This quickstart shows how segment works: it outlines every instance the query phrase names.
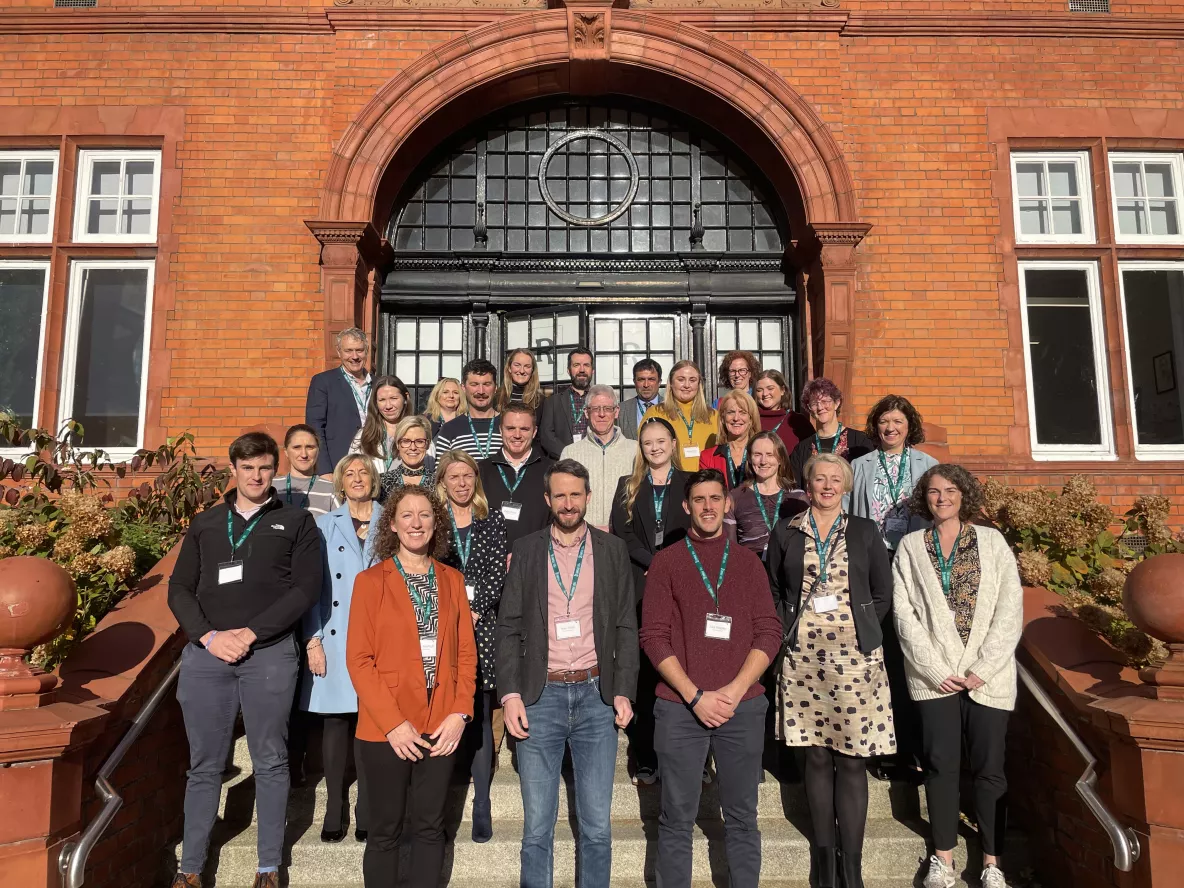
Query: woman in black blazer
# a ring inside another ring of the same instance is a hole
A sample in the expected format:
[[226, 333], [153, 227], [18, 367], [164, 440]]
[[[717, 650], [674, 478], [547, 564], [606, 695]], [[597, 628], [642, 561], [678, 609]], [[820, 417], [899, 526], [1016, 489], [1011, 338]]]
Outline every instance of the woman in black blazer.
[[778, 733], [786, 746], [805, 749], [804, 783], [813, 826], [812, 862], [817, 888], [837, 888], [840, 866], [844, 888], [863, 888], [861, 865], [868, 804], [867, 759], [896, 751], [889, 684], [884, 661], [882, 623], [891, 606], [893, 582], [888, 555], [874, 521], [842, 513], [842, 499], [852, 488], [852, 469], [845, 459], [834, 453], [818, 453], [805, 464], [804, 478], [810, 509], [776, 524], [766, 558], [772, 594], [786, 635], [780, 675]]
[[[690, 526], [689, 516], [682, 507], [683, 490], [687, 476], [681, 469], [678, 444], [674, 429], [667, 420], [652, 416], [640, 426], [638, 434], [639, 449], [632, 475], [620, 478], [614, 497], [610, 515], [611, 532], [626, 543], [632, 567], [639, 624], [646, 574], [654, 556], [658, 551], [684, 538]], [[636, 782], [648, 785], [656, 781], [657, 761], [653, 746], [653, 705], [658, 676], [647, 657], [641, 658], [634, 720], [629, 727], [631, 748], [636, 752]]]

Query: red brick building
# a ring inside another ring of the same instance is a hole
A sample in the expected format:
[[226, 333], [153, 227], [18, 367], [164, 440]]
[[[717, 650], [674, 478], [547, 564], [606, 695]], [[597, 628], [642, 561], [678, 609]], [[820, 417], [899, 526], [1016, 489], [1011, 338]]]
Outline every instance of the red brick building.
[[9, 0], [0, 16], [0, 402], [45, 426], [74, 415], [97, 446], [134, 447], [189, 428], [208, 451], [258, 422], [281, 426], [301, 418], [307, 377], [331, 361], [333, 333], [355, 323], [375, 332], [377, 365], [421, 389], [469, 358], [527, 343], [544, 353], [544, 371], [576, 340], [592, 344], [601, 380], [624, 387], [637, 355], [705, 362], [738, 343], [800, 382], [825, 373], [846, 390], [845, 418], [856, 423], [879, 394], [902, 392], [946, 432], [951, 458], [1022, 484], [1051, 483], [1084, 470], [1121, 506], [1136, 489], [1184, 494], [1184, 208], [1184, 2], [1109, 0], [685, 0], [472, 0], [181, 0], [172, 4], [109, 0]]

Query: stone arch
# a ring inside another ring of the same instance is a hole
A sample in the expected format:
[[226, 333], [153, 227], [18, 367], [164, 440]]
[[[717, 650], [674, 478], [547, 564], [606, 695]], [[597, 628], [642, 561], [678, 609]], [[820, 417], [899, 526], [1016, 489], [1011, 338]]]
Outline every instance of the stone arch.
[[599, 90], [615, 74], [626, 73], [631, 82], [644, 84], [647, 75], [677, 81], [729, 107], [751, 123], [792, 175], [798, 205], [781, 189], [797, 239], [796, 265], [805, 270], [799, 283], [807, 299], [813, 372], [825, 372], [843, 386], [850, 376], [855, 282], [855, 248], [870, 226], [858, 222], [853, 180], [837, 143], [818, 112], [773, 71], [718, 38], [665, 16], [608, 7], [594, 0], [569, 0], [569, 8], [532, 12], [484, 26], [428, 52], [387, 83], [348, 126], [335, 147], [322, 192], [320, 218], [306, 223], [322, 243], [322, 278], [327, 314], [326, 345], [337, 329], [372, 317], [375, 299], [372, 272], [383, 246], [375, 228], [384, 178], [400, 150], [427, 119], [491, 84], [504, 84], [504, 103], [564, 92], [585, 94]]

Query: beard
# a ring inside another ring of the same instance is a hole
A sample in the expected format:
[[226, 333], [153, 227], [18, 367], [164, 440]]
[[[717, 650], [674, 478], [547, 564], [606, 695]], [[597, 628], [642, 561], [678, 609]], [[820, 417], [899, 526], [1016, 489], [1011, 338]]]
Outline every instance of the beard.
[[555, 523], [561, 528], [566, 531], [570, 531], [575, 529], [584, 521], [585, 512], [579, 512], [574, 514], [570, 514], [558, 513], [554, 515]]

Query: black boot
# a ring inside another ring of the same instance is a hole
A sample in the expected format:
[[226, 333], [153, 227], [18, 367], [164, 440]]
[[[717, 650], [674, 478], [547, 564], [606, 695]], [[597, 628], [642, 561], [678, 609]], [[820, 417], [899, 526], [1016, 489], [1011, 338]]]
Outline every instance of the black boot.
[[473, 808], [472, 841], [476, 843], [484, 843], [489, 841], [492, 837], [491, 803], [487, 801], [481, 803], [474, 801]]
[[811, 860], [814, 882], [817, 888], [838, 888], [837, 864], [836, 849], [832, 847], [827, 848], [811, 846]]
[[841, 852], [840, 860], [843, 888], [865, 888], [862, 876], [862, 854]]

